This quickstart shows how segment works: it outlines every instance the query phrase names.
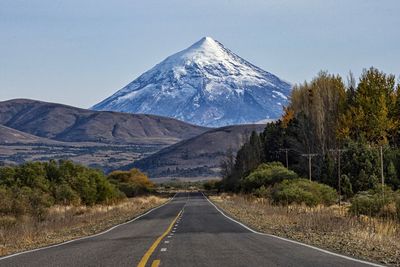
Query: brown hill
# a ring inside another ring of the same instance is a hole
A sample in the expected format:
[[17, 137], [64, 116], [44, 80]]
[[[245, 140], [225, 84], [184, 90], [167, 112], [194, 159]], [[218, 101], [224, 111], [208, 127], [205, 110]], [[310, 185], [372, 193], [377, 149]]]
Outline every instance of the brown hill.
[[259, 132], [264, 131], [265, 125], [259, 124], [253, 125], [242, 125], [228, 126], [210, 130], [200, 135], [167, 147], [154, 154], [133, 163], [125, 168], [137, 167], [146, 172], [152, 177], [184, 177], [188, 178], [203, 177], [214, 177], [219, 176], [219, 166], [221, 161], [225, 156], [227, 151], [231, 149], [235, 154], [253, 130]]
[[61, 141], [72, 142], [95, 142], [121, 144], [172, 144], [184, 139], [190, 138], [205, 132], [208, 128], [193, 125], [174, 119], [152, 115], [126, 114], [126, 113], [95, 111], [87, 110], [65, 105], [24, 99], [17, 99], [0, 102], [0, 124], [27, 133], [40, 137]]
[[0, 144], [13, 144], [20, 143], [18, 144], [37, 143], [43, 143], [52, 142], [56, 143], [56, 141], [49, 140], [44, 138], [42, 138], [26, 133], [17, 130], [1, 125], [0, 126]]

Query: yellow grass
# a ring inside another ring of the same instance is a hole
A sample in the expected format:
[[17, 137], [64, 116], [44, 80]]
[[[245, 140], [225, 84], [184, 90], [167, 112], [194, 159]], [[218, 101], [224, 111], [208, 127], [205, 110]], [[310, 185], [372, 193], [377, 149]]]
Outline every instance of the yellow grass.
[[367, 216], [357, 217], [349, 214], [347, 205], [339, 207], [338, 205], [328, 207], [320, 206], [312, 208], [304, 206], [294, 205], [286, 207], [271, 205], [267, 200], [248, 196], [221, 194], [223, 195], [210, 197], [212, 201], [232, 216], [254, 228], [260, 231], [292, 239], [348, 255], [396, 266], [400, 266], [400, 226], [398, 222], [392, 220], [366, 217]]
[[104, 230], [114, 225], [121, 223], [139, 215], [150, 209], [167, 201], [167, 199], [155, 196], [146, 196], [128, 199], [113, 205], [96, 205], [91, 207], [85, 206], [55, 206], [51, 207], [44, 221], [38, 222], [30, 217], [17, 218], [9, 217], [0, 217], [0, 256], [2, 256], [16, 252], [62, 242], [84, 236], [90, 235]]

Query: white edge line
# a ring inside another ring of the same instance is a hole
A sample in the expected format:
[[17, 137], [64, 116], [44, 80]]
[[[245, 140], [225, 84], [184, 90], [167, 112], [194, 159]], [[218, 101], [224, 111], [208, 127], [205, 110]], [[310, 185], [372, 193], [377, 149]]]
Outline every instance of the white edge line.
[[133, 222], [164, 206], [169, 203], [174, 199], [177, 194], [177, 193], [165, 203], [157, 207], [153, 208], [145, 213], [138, 216], [128, 221], [114, 226], [102, 232], [98, 233], [88, 236], [78, 238], [67, 241], [57, 244], [47, 246], [30, 250], [20, 252], [2, 257], [0, 257], [0, 261], [3, 260], [17, 256], [30, 253], [48, 249], [65, 245], [74, 242], [82, 240], [87, 239], [93, 238], [107, 233], [119, 227]]
[[347, 256], [336, 253], [326, 250], [310, 245], [296, 241], [289, 239], [270, 234], [268, 234], [260, 232], [254, 230], [242, 223], [232, 218], [227, 215], [217, 207], [214, 203], [210, 201], [208, 197], [205, 196], [203, 192], [201, 192], [203, 195], [211, 205], [225, 217], [234, 222], [240, 225], [251, 232], [257, 234], [271, 237], [275, 238], [292, 243], [310, 248], [331, 255], [343, 258], [349, 260], [369, 265], [371, 266], [384, 267], [384, 265], [382, 265], [370, 262], [357, 259]]

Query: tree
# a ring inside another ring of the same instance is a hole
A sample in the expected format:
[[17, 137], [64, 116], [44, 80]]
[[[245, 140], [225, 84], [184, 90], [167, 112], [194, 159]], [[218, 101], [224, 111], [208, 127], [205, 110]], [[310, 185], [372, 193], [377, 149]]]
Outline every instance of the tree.
[[232, 148], [229, 148], [226, 153], [220, 164], [222, 181], [222, 185], [225, 190], [233, 190], [236, 181], [232, 180], [234, 179], [233, 175], [235, 164], [235, 157]]
[[340, 76], [331, 75], [326, 72], [321, 72], [309, 83], [305, 82], [300, 85], [296, 85], [293, 89], [291, 96], [291, 102], [289, 108], [294, 111], [294, 116], [298, 122], [299, 135], [303, 141], [303, 147], [302, 152], [307, 153], [314, 152], [319, 152], [325, 155], [329, 148], [337, 147], [336, 129], [340, 111], [342, 109], [346, 99], [345, 86]]
[[[276, 122], [268, 123], [265, 128], [263, 134], [262, 133], [264, 147], [263, 148], [263, 157], [265, 160], [265, 162], [281, 161], [280, 149], [284, 148], [284, 129], [280, 120]], [[289, 120], [286, 121], [289, 123]]]
[[340, 126], [338, 131], [339, 135], [342, 139], [351, 137], [354, 140], [366, 141], [371, 144], [387, 144], [399, 123], [399, 119], [396, 115], [396, 110], [397, 94], [395, 88], [395, 79], [394, 75], [387, 75], [375, 68], [364, 70], [360, 79], [355, 95], [354, 99], [348, 100], [348, 105], [346, 109], [340, 117]]
[[400, 185], [400, 181], [397, 174], [397, 171], [393, 162], [391, 161], [390, 161], [387, 167], [386, 182], [389, 185], [394, 189], [398, 188]]

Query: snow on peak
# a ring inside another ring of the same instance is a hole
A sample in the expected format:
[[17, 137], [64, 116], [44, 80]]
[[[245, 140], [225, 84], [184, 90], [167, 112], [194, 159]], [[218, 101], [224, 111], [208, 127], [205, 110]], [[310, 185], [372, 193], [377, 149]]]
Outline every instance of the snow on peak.
[[221, 44], [210, 37], [204, 37], [192, 45], [188, 48], [182, 51], [188, 53], [193, 52], [208, 53], [206, 52], [213, 53], [223, 52], [223, 48], [222, 44]]
[[167, 58], [110, 97], [93, 107], [96, 110], [108, 110], [137, 113], [147, 113], [172, 117], [200, 125], [211, 126], [219, 126], [233, 124], [254, 122], [267, 118], [278, 118], [282, 112], [282, 105], [287, 104], [287, 99], [291, 86], [274, 75], [257, 67], [238, 56], [225, 47], [219, 42], [210, 37], [204, 37], [191, 46]]
[[188, 65], [194, 63], [202, 66], [214, 63], [221, 63], [221, 61], [226, 61], [229, 57], [229, 52], [224, 48], [222, 44], [216, 41], [210, 37], [204, 37], [192, 45], [188, 48], [181, 51], [171, 56], [164, 61], [165, 64], [181, 64]]

